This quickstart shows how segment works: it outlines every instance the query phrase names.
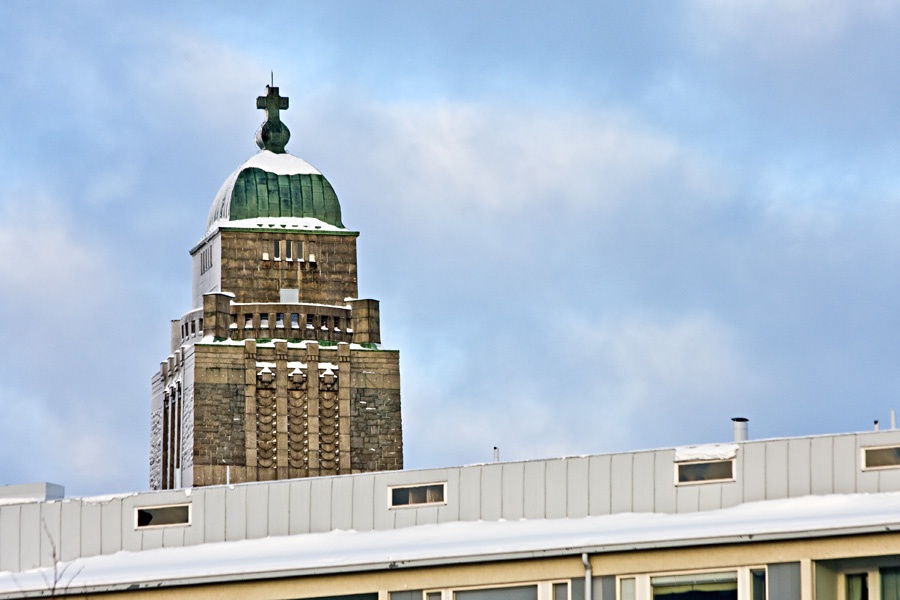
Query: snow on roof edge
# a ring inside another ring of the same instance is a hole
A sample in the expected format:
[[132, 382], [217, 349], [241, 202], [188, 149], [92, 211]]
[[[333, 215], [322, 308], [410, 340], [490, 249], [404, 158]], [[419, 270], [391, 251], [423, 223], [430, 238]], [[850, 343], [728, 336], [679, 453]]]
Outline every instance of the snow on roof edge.
[[[578, 554], [730, 543], [740, 543], [868, 533], [900, 530], [900, 515], [896, 510], [900, 492], [887, 493], [816, 496], [749, 503], [726, 509], [686, 514], [631, 513], [580, 518], [484, 522], [453, 522], [382, 531], [339, 531], [165, 548], [77, 559], [57, 566], [77, 574], [66, 586], [67, 593], [86, 593], [116, 589], [153, 587], [368, 570]], [[53, 567], [18, 573], [0, 573], [0, 597], [46, 590], [46, 577]]]

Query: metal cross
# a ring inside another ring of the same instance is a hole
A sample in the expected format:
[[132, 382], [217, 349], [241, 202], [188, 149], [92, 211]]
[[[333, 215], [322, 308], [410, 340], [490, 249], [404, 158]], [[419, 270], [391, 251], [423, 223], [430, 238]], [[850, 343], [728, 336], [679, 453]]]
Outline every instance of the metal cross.
[[279, 111], [288, 109], [289, 103], [289, 97], [279, 97], [279, 87], [267, 86], [267, 95], [258, 97], [257, 100], [257, 109], [265, 109], [267, 121], [280, 122]]

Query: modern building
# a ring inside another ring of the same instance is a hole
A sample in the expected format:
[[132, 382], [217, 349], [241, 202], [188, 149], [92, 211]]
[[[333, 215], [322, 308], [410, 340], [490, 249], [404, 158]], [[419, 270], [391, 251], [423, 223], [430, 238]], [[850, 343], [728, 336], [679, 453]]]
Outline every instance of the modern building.
[[171, 324], [171, 352], [152, 379], [150, 488], [163, 489], [399, 469], [403, 468], [399, 352], [381, 348], [379, 302], [358, 298], [356, 243], [357, 234], [344, 226], [337, 196], [328, 180], [312, 166], [284, 150], [291, 134], [278, 115], [289, 106], [276, 87], [267, 87], [267, 94], [256, 100], [268, 117], [255, 136], [260, 151], [230, 175], [214, 199], [203, 236], [190, 252], [193, 260], [192, 309]]
[[762, 600], [896, 600], [900, 592], [900, 430], [739, 442], [636, 452], [422, 470], [355, 474], [84, 498], [59, 498], [59, 488], [0, 489], [0, 598], [139, 594], [154, 597], [368, 600]]

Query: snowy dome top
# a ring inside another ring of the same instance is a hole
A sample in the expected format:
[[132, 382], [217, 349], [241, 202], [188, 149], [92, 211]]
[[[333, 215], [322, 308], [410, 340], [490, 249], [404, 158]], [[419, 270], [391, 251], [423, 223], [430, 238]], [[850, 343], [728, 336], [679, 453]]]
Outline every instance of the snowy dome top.
[[306, 161], [289, 154], [262, 150], [231, 174], [218, 191], [209, 213], [207, 232], [228, 222], [262, 218], [292, 221], [299, 219], [316, 219], [335, 228], [343, 229], [339, 201], [331, 185], [323, 175]]
[[232, 223], [237, 227], [247, 226], [249, 220], [257, 221], [256, 226], [302, 227], [306, 229], [343, 229], [339, 203], [333, 188], [321, 173], [305, 161], [286, 153], [284, 147], [290, 138], [290, 131], [280, 120], [280, 111], [289, 108], [288, 98], [280, 96], [278, 87], [266, 86], [266, 95], [257, 98], [257, 108], [266, 110], [266, 118], [256, 135], [256, 143], [262, 150], [231, 174], [217, 193], [208, 217], [207, 234], [223, 224]]

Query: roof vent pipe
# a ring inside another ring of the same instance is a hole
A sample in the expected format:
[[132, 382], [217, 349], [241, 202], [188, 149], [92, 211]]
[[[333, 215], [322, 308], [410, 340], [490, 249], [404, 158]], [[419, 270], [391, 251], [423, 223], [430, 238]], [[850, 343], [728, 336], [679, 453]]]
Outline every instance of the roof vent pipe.
[[500, 462], [500, 458], [499, 449], [496, 445], [494, 448], [493, 446], [493, 461], [496, 463]]
[[743, 442], [748, 440], [748, 423], [749, 419], [742, 417], [732, 418], [733, 424], [733, 434], [735, 442]]

